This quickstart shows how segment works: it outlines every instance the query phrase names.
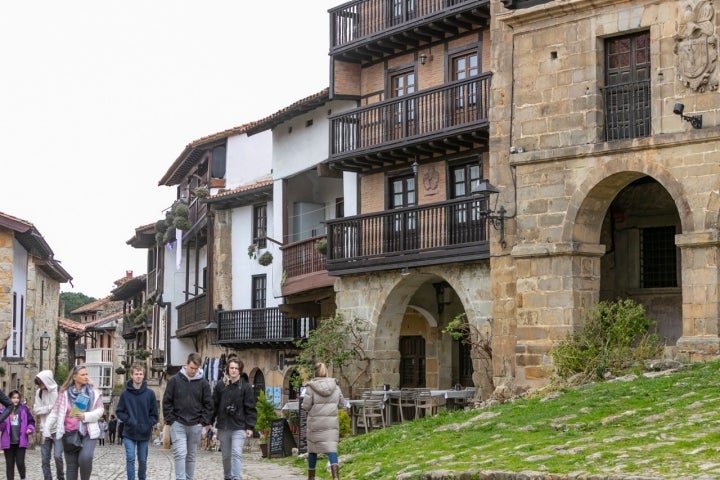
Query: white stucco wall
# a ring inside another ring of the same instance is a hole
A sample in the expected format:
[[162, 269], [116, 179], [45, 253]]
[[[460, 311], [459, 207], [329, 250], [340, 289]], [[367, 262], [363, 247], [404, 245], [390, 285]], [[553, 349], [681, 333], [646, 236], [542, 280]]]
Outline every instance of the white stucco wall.
[[[273, 289], [275, 274], [275, 266], [280, 265], [282, 255], [278, 246], [268, 240], [266, 249], [261, 249], [258, 253], [258, 257], [267, 249], [273, 256], [273, 263], [268, 266], [263, 266], [258, 263], [257, 259], [248, 257], [248, 247], [252, 242], [252, 220], [253, 206], [242, 206], [232, 210], [232, 309], [237, 310], [251, 308], [252, 290], [252, 276], [265, 274], [267, 278], [266, 307], [276, 307], [279, 303], [274, 294]], [[274, 238], [273, 229], [273, 202], [268, 202], [267, 206], [268, 216], [268, 229], [267, 236]]]
[[[15, 316], [18, 321], [22, 320], [23, 328], [26, 321], [25, 310], [27, 306], [28, 253], [18, 241], [13, 238], [13, 266], [12, 291], [16, 296], [17, 303], [14, 307], [19, 310], [15, 312]], [[24, 339], [19, 337], [21, 330], [21, 324], [14, 325], [10, 323], [10, 337], [7, 344], [8, 349], [7, 356], [12, 357], [21, 357], [25, 355]], [[13, 344], [12, 339], [18, 334], [15, 350], [11, 350]], [[22, 307], [23, 311], [19, 311]], [[25, 329], [26, 334], [28, 329]], [[10, 299], [12, 302], [12, 295]]]
[[231, 189], [238, 186], [250, 184], [267, 177], [271, 171], [272, 151], [272, 136], [270, 131], [265, 131], [249, 137], [245, 134], [229, 137], [227, 141], [226, 189]]

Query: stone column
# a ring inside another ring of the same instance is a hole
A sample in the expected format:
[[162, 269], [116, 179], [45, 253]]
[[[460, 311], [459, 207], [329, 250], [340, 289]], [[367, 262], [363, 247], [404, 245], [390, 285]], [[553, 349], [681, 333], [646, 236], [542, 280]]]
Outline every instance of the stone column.
[[0, 348], [4, 348], [10, 335], [10, 330], [12, 319], [12, 295], [13, 277], [14, 255], [14, 237], [12, 232], [0, 228]]
[[[231, 217], [232, 215], [232, 210], [218, 210], [214, 212], [213, 233], [214, 265], [213, 298], [217, 304], [222, 304], [224, 310], [229, 310], [233, 308], [232, 301], [232, 225]], [[217, 306], [213, 304], [213, 309]]]
[[516, 264], [517, 278], [516, 378], [519, 384], [542, 386], [547, 383], [553, 370], [549, 353], [553, 345], [583, 324], [587, 310], [595, 305], [599, 299], [600, 277], [600, 258], [605, 252], [605, 246], [596, 244], [557, 243], [545, 244], [520, 245], [515, 247], [512, 254]]
[[683, 335], [677, 342], [676, 358], [684, 360], [697, 361], [716, 356], [720, 351], [719, 325], [720, 317], [718, 284], [719, 286], [720, 271], [718, 267], [718, 247], [720, 243], [720, 231], [713, 231], [676, 235], [676, 245], [681, 249], [682, 281], [682, 307]]

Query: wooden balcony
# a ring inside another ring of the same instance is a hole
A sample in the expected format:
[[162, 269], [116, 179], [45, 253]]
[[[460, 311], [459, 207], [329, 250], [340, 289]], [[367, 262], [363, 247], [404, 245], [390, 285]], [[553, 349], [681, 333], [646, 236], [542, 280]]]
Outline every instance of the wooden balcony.
[[293, 295], [302, 292], [333, 285], [336, 280], [328, 275], [326, 265], [326, 255], [318, 252], [315, 246], [318, 240], [327, 238], [323, 235], [292, 243], [281, 247], [283, 255], [283, 267], [285, 271], [285, 280], [281, 287], [283, 296]]
[[358, 0], [345, 3], [329, 11], [331, 34], [330, 54], [341, 60], [356, 63], [367, 63], [443, 40], [451, 39], [465, 32], [486, 28], [490, 18], [489, 0], [415, 0], [411, 2], [399, 2], [391, 0]]
[[208, 309], [208, 300], [206, 294], [200, 294], [177, 307], [178, 328], [176, 334], [179, 337], [190, 336], [195, 335], [204, 329], [207, 325], [209, 320]]
[[428, 205], [417, 206], [327, 221], [328, 235], [327, 267], [329, 275], [343, 275], [374, 271], [489, 259], [489, 224], [486, 196], [477, 195]]
[[113, 363], [113, 348], [87, 348], [86, 351], [85, 363], [92, 364]]
[[458, 151], [488, 147], [488, 112], [491, 78], [491, 73], [485, 73], [465, 80], [458, 81], [410, 95], [394, 98], [331, 116], [330, 149], [329, 163], [337, 169], [362, 172], [408, 165], [409, 158], [450, 154]]
[[223, 345], [234, 348], [261, 347], [273, 348], [278, 347], [295, 347], [294, 342], [307, 337], [308, 332], [315, 328], [316, 318], [288, 318], [276, 307], [266, 308], [225, 311], [218, 312], [217, 317], [218, 328], [217, 335], [217, 343]]

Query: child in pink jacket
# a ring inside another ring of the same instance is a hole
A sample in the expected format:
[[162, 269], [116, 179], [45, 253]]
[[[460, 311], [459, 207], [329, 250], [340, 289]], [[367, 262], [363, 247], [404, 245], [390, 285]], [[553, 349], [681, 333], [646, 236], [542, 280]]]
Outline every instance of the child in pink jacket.
[[26, 450], [29, 445], [29, 436], [35, 432], [35, 422], [30, 410], [25, 404], [20, 402], [20, 392], [16, 390], [12, 390], [9, 395], [11, 402], [11, 406], [7, 407], [11, 411], [7, 418], [0, 424], [0, 446], [4, 453], [6, 465], [6, 476], [7, 480], [14, 480], [14, 472], [16, 464], [21, 480], [25, 480], [26, 476], [25, 456]]

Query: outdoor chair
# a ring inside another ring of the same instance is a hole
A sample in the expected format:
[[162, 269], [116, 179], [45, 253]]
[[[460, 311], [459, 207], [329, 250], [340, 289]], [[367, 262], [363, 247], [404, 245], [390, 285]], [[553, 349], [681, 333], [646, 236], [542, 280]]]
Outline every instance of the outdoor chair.
[[432, 397], [430, 389], [424, 388], [416, 389], [416, 400], [415, 398], [416, 411], [415, 416], [418, 418], [423, 417], [429, 414], [434, 415], [437, 413], [438, 405], [437, 399]]
[[369, 429], [380, 428], [379, 425], [384, 429], [386, 425], [385, 422], [384, 401], [380, 398], [365, 398], [362, 405], [362, 425], [367, 433]]
[[399, 396], [391, 398], [391, 405], [397, 408], [399, 414], [400, 422], [404, 422], [406, 418], [411, 419], [417, 418], [416, 395], [416, 389], [412, 388], [401, 388]]

